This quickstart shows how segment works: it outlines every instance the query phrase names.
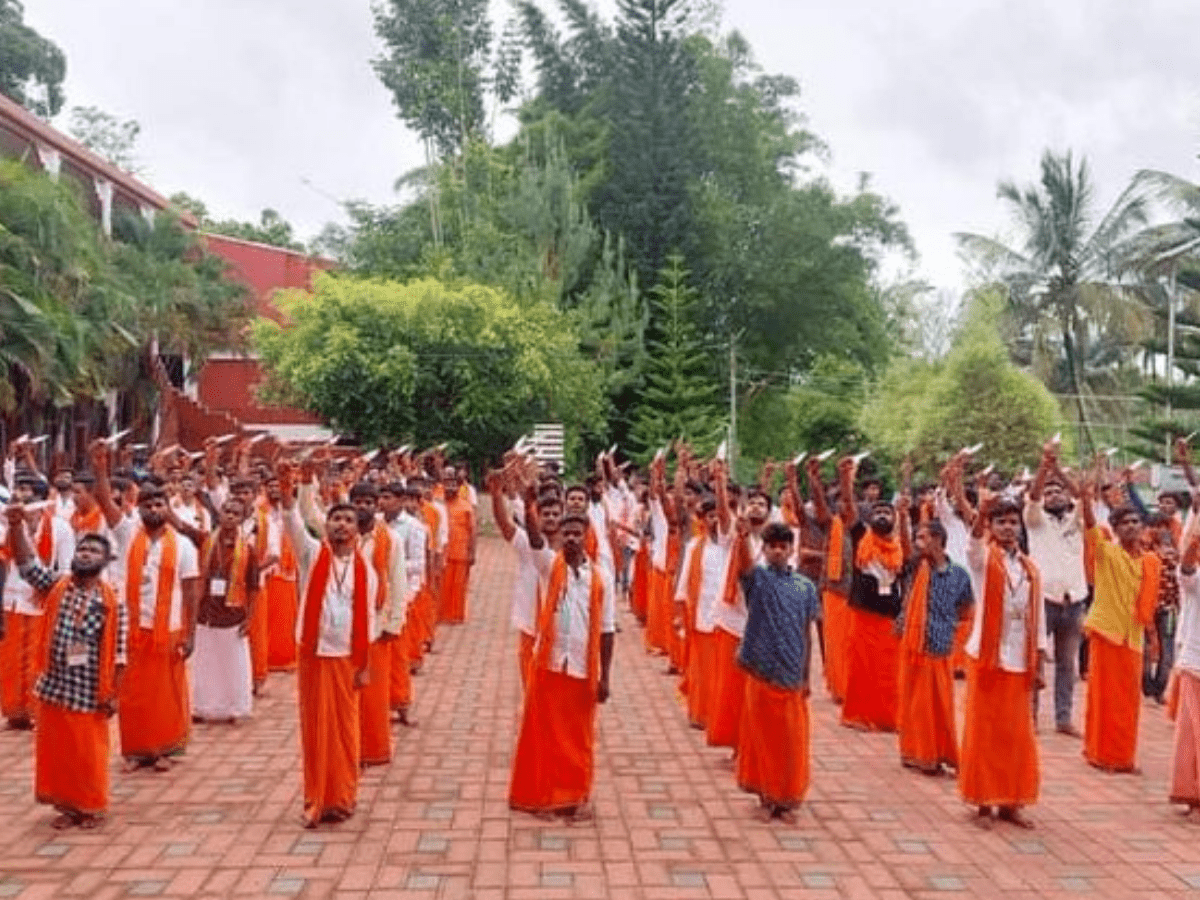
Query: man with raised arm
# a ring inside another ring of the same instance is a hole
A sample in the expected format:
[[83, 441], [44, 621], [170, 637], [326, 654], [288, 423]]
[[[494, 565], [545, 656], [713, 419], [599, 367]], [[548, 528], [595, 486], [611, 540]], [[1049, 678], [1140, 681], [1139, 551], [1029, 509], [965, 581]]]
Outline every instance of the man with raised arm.
[[917, 525], [914, 545], [919, 556], [916, 569], [897, 628], [901, 636], [898, 725], [901, 762], [926, 774], [938, 775], [944, 766], [957, 771], [959, 759], [955, 712], [953, 675], [950, 660], [956, 630], [960, 622], [969, 618], [973, 600], [970, 577], [966, 570], [949, 559], [946, 552], [946, 531], [940, 521], [934, 519]]
[[369, 675], [369, 646], [374, 629], [376, 578], [373, 567], [357, 548], [357, 513], [352, 505], [337, 502], [326, 511], [323, 540], [318, 541], [307, 532], [295, 505], [292, 470], [283, 464], [278, 470], [285, 526], [296, 548], [302, 587], [298, 624], [298, 682], [304, 797], [303, 826], [313, 829], [322, 822], [342, 822], [353, 814], [356, 805], [361, 741], [358, 691], [366, 686]]
[[1042, 458], [1025, 503], [1025, 522], [1030, 556], [1041, 573], [1046, 630], [1054, 643], [1054, 708], [1056, 731], [1076, 737], [1082, 735], [1072, 722], [1072, 703], [1083, 616], [1088, 587], [1084, 564], [1084, 533], [1081, 512], [1072, 501], [1071, 483], [1059, 469], [1056, 442], [1049, 442], [1043, 449]]
[[168, 524], [169, 501], [163, 489], [149, 480], [138, 488], [137, 522], [123, 518], [112, 497], [107, 471], [109, 450], [102, 438], [91, 446], [97, 502], [122, 548], [123, 600], [128, 610], [130, 626], [128, 670], [122, 682], [119, 719], [122, 753], [128, 770], [146, 766], [160, 772], [170, 769], [170, 758], [185, 751], [190, 732], [190, 694], [187, 662], [194, 648], [197, 608], [202, 587], [196, 547]]
[[115, 712], [127, 651], [127, 615], [116, 591], [100, 577], [112, 553], [108, 539], [99, 533], [82, 536], [76, 544], [68, 575], [57, 575], [38, 561], [25, 529], [25, 508], [18, 502], [7, 507], [8, 551], [23, 580], [34, 588], [34, 601], [44, 606], [46, 627], [39, 678], [35, 690], [39, 702], [35, 740], [35, 798], [54, 807], [60, 814], [51, 824], [58, 829], [74, 826], [95, 828], [107, 812], [109, 800], [109, 719]]
[[[35, 596], [34, 587], [22, 577], [15, 565], [10, 567], [3, 581], [2, 604], [3, 623], [0, 627], [0, 709], [10, 728], [25, 730], [34, 726], [36, 702], [34, 688], [39, 675], [46, 624], [43, 603]], [[40, 512], [27, 508], [26, 525], [34, 532], [33, 545], [38, 561], [57, 576], [69, 572], [76, 542], [75, 536], [66, 520], [55, 515], [47, 505]], [[16, 473], [12, 497], [21, 504], [33, 503], [36, 492], [42, 485], [31, 472], [25, 471]]]
[[[563, 507], [555, 495], [548, 496], [543, 503], [536, 500], [536, 483], [517, 472], [511, 464], [504, 471], [489, 471], [485, 483], [492, 500], [493, 516], [501, 535], [517, 554], [517, 574], [514, 581], [511, 608], [511, 625], [518, 633], [518, 664], [523, 690], [527, 685], [533, 660], [534, 643], [537, 631], [538, 604], [542, 580], [549, 577], [556, 551], [545, 540], [557, 537]], [[520, 527], [514, 522], [506, 496], [506, 484], [514, 485], [523, 503], [525, 528]], [[536, 536], [538, 547], [532, 545]]]
[[1038, 569], [1020, 550], [1021, 509], [1015, 502], [980, 486], [978, 507], [967, 548], [968, 567], [977, 608], [966, 650], [969, 659], [967, 690], [958, 784], [962, 799], [977, 808], [976, 823], [990, 828], [994, 808], [999, 819], [1027, 828], [1033, 827], [1021, 810], [1039, 799], [1040, 764], [1032, 713], [1033, 693], [1041, 687], [1046, 635], [1041, 625], [1042, 597]]
[[[900, 613], [902, 597], [899, 580], [908, 541], [907, 497], [902, 496], [899, 510], [883, 499], [874, 499], [866, 518], [851, 525], [850, 536], [854, 543], [847, 652], [846, 692], [841, 711], [841, 723], [852, 728], [875, 731], [896, 731], [898, 705], [899, 640], [895, 632], [895, 619]], [[856, 513], [853, 491], [855, 459], [848, 457], [839, 461], [840, 493], [843, 521], [849, 521]]]
[[589, 802], [594, 776], [594, 731], [597, 706], [607, 701], [615, 626], [615, 596], [606, 572], [586, 555], [583, 544], [588, 522], [586, 516], [567, 514], [560, 525], [562, 547], [552, 565], [541, 606], [533, 659], [513, 763], [509, 797], [509, 807], [543, 816], [563, 815], [575, 821], [590, 820], [594, 814]]
[[1097, 523], [1093, 498], [1094, 486], [1089, 481], [1084, 488], [1081, 504], [1088, 551], [1094, 565], [1094, 600], [1083, 625], [1089, 644], [1089, 670], [1084, 738], [1084, 756], [1091, 765], [1109, 772], [1137, 772], [1136, 756], [1141, 697], [1142, 656], [1145, 628], [1152, 626], [1158, 596], [1161, 562], [1157, 553], [1142, 549], [1142, 516], [1131, 506], [1118, 506], [1110, 511], [1108, 524], [1116, 540], [1109, 540]]
[[820, 603], [815, 586], [807, 578], [792, 571], [787, 563], [793, 552], [793, 531], [782, 523], [769, 523], [762, 531], [762, 563], [754, 563], [758, 550], [751, 541], [750, 522], [739, 520], [736, 563], [749, 612], [737, 660], [746, 673], [746, 687], [738, 743], [736, 774], [738, 787], [760, 797], [760, 817], [794, 822], [794, 810], [804, 799], [810, 782], [809, 691], [810, 624], [820, 619]]

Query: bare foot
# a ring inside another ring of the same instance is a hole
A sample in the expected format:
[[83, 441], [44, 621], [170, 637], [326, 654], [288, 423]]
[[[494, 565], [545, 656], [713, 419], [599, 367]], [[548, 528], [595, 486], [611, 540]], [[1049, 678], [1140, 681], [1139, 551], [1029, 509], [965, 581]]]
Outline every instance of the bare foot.
[[62, 813], [51, 821], [50, 826], [56, 830], [65, 830], [74, 826], [78, 823], [77, 817], [73, 814], [69, 813]]
[[981, 806], [971, 818], [972, 824], [984, 830], [991, 830], [993, 823], [991, 811], [990, 807]]
[[1023, 829], [1030, 830], [1035, 827], [1034, 823], [1023, 814], [1019, 808], [1013, 807], [1005, 807], [998, 810], [998, 817], [1001, 821], [1005, 821]]

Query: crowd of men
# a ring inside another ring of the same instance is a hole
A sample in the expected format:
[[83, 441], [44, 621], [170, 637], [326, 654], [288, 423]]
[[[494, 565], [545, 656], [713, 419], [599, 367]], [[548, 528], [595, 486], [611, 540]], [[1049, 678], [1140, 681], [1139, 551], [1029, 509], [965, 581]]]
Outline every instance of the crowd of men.
[[[835, 483], [823, 482], [825, 455], [765, 466], [755, 486], [733, 484], [723, 458], [699, 460], [685, 443], [658, 453], [643, 473], [603, 453], [583, 483], [571, 484], [518, 447], [484, 478], [496, 526], [518, 557], [510, 609], [523, 694], [510, 783], [510, 807], [540, 816], [591, 820], [597, 709], [609, 699], [619, 609], [627, 605], [642, 629], [639, 643], [679, 679], [686, 717], [713, 747], [731, 748], [736, 783], [758, 797], [761, 818], [792, 820], [810, 785], [809, 691], [816, 666], [846, 728], [897, 734], [900, 762], [930, 777], [952, 772], [977, 824], [1033, 826], [1025, 811], [1039, 795], [1038, 700], [1052, 650], [1054, 739], [1082, 739], [1085, 760], [1108, 772], [1134, 772], [1143, 694], [1162, 702], [1176, 723], [1170, 802], [1200, 810], [1200, 575], [1200, 506], [1191, 495], [1161, 494], [1153, 511], [1102, 453], [1089, 469], [1069, 470], [1051, 440], [1033, 472], [1005, 483], [988, 469], [973, 474], [973, 447], [948, 459], [935, 483], [914, 487], [905, 464], [895, 500], [884, 499], [879, 479], [860, 477], [861, 455], [834, 461]], [[34, 730], [35, 796], [58, 809], [55, 827], [96, 827], [108, 810], [109, 718], [116, 715], [125, 770], [169, 771], [196, 724], [244, 720], [272, 671], [295, 671], [303, 768], [304, 826], [340, 821], [354, 813], [360, 768], [391, 762], [398, 726], [412, 726], [413, 677], [434, 645], [437, 623], [463, 623], [476, 547], [476, 497], [463, 466], [448, 465], [442, 451], [360, 454], [250, 440], [210, 440], [198, 454], [171, 447], [139, 460], [112, 438], [90, 446], [87, 471], [40, 470], [33, 440], [14, 441], [5, 459], [4, 630], [0, 645], [0, 709], [11, 728]], [[1071, 703], [1078, 672], [1088, 679], [1081, 730]], [[962, 732], [955, 711], [955, 678], [966, 679]], [[1186, 441], [1175, 448], [1191, 480]]]
[[33, 439], [13, 441], [5, 460], [5, 482], [12, 494], [4, 515], [3, 633], [0, 642], [0, 708], [9, 728], [34, 730], [35, 798], [58, 809], [54, 827], [96, 827], [109, 808], [109, 718], [116, 715], [124, 770], [168, 771], [187, 746], [193, 725], [245, 720], [272, 671], [294, 671], [298, 692], [306, 827], [343, 820], [354, 812], [360, 767], [390, 763], [395, 745], [394, 725], [412, 726], [413, 676], [433, 647], [437, 625], [465, 620], [467, 583], [475, 552], [475, 495], [462, 470], [447, 464], [441, 452], [339, 455], [332, 447], [296, 448], [210, 440], [198, 454], [170, 447], [134, 464], [133, 449], [103, 438], [90, 445], [88, 471], [74, 471], [60, 461], [47, 478], [39, 469]]
[[[791, 820], [809, 788], [809, 691], [818, 648], [824, 683], [846, 728], [897, 734], [900, 763], [929, 777], [952, 773], [977, 825], [1033, 827], [1025, 811], [1039, 796], [1038, 703], [1048, 657], [1054, 660], [1053, 710], [1055, 735], [1082, 740], [1086, 762], [1109, 773], [1134, 773], [1142, 695], [1166, 705], [1176, 724], [1170, 800], [1190, 816], [1200, 808], [1200, 623], [1195, 612], [1200, 590], [1200, 520], [1191, 494], [1161, 493], [1150, 511], [1132, 485], [1133, 469], [1111, 470], [1109, 454], [1100, 454], [1090, 469], [1072, 471], [1061, 463], [1057, 438], [1046, 444], [1036, 469], [1005, 483], [989, 467], [969, 476], [976, 448], [966, 448], [945, 463], [936, 482], [913, 488], [906, 463], [895, 500], [883, 499], [879, 479], [857, 477], [863, 455], [838, 459], [834, 485], [822, 482], [823, 455], [765, 467], [757, 485], [731, 485], [723, 459], [697, 460], [686, 445], [677, 446], [671, 478], [665, 451], [641, 474], [603, 454], [583, 485], [568, 487], [515, 454], [487, 479], [495, 519], [519, 558], [512, 607], [526, 697], [510, 796], [511, 806], [544, 815], [588, 816], [595, 707], [607, 699], [615, 603], [627, 597], [648, 652], [665, 657], [667, 674], [678, 675], [688, 720], [712, 746], [731, 748], [738, 786], [759, 797], [761, 818]], [[1077, 672], [1087, 676], [1086, 712], [1080, 729], [1072, 705]], [[962, 732], [956, 715], [954, 681], [966, 679]], [[1175, 451], [1195, 486], [1185, 441]]]

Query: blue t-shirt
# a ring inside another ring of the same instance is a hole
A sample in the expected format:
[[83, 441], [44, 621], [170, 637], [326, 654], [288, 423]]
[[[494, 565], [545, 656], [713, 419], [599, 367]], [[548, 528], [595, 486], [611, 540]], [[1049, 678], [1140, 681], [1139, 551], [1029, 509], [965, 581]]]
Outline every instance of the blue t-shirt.
[[[940, 571], [931, 569], [929, 582], [926, 618], [925, 652], [932, 656], [943, 657], [950, 655], [956, 630], [961, 618], [963, 609], [973, 604], [973, 594], [969, 575], [965, 568], [949, 560], [946, 567]], [[898, 628], [902, 634], [908, 609], [908, 597], [899, 620]]]
[[814, 584], [804, 576], [788, 570], [780, 570], [758, 565], [742, 576], [741, 581], [747, 604], [748, 616], [738, 656], [739, 664], [753, 674], [775, 686], [790, 689], [807, 686], [809, 649], [808, 624], [821, 616], [820, 598]]

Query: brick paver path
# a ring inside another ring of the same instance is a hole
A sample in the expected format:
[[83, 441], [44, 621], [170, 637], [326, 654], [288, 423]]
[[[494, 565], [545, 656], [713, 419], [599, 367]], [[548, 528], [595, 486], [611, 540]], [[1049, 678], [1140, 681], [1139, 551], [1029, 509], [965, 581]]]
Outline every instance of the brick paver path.
[[836, 726], [835, 708], [819, 690], [813, 701], [813, 785], [797, 826], [753, 822], [753, 800], [735, 789], [725, 751], [707, 749], [700, 733], [689, 729], [661, 662], [642, 653], [638, 625], [625, 613], [618, 641], [611, 700], [599, 716], [595, 824], [570, 826], [509, 812], [506, 800], [519, 690], [508, 611], [513, 562], [507, 547], [489, 537], [481, 541], [468, 625], [440, 630], [440, 649], [416, 680], [418, 729], [399, 733], [397, 758], [389, 768], [369, 770], [362, 780], [357, 816], [342, 825], [309, 832], [299, 828], [300, 782], [293, 676], [274, 674], [251, 723], [197, 727], [186, 758], [168, 774], [114, 774], [111, 819], [99, 831], [55, 833], [47, 826], [53, 812], [32, 802], [29, 735], [0, 732], [0, 897], [239, 896], [478, 898], [771, 898], [1027, 897], [1070, 894], [1106, 897], [1180, 896], [1200, 889], [1200, 827], [1184, 823], [1165, 802], [1170, 730], [1158, 706], [1143, 709], [1140, 777], [1101, 775], [1081, 761], [1079, 741], [1043, 731], [1043, 800], [1031, 810], [1035, 832], [1002, 826], [985, 833], [971, 826], [950, 779], [929, 779], [900, 769], [893, 736], [859, 734]]

